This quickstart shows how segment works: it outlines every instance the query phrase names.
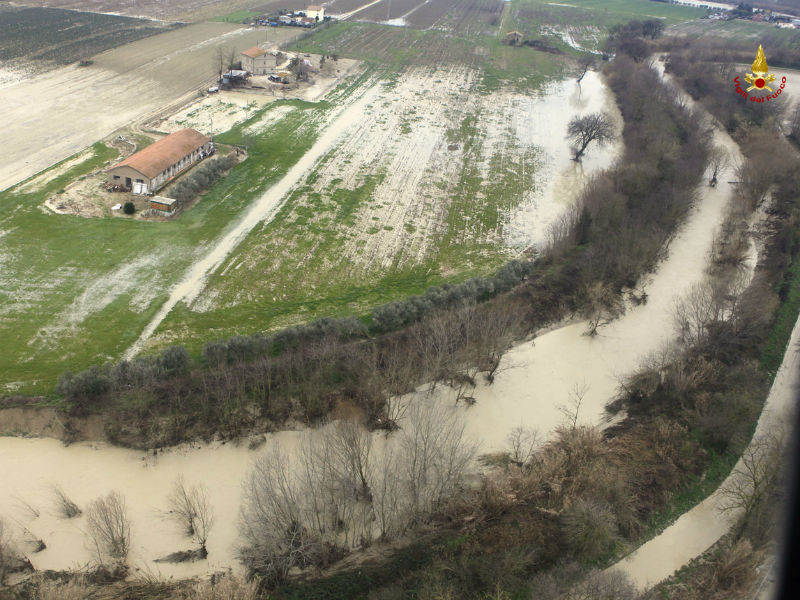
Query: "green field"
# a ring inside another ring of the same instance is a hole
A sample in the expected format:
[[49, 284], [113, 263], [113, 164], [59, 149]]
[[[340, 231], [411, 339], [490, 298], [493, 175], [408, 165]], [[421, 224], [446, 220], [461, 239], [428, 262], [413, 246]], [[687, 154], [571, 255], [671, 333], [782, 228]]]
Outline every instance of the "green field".
[[231, 13], [213, 18], [212, 21], [238, 23], [242, 23], [262, 14], [263, 13], [256, 12], [249, 10], [240, 10]]
[[44, 200], [75, 179], [89, 173], [116, 157], [116, 151], [96, 143], [92, 157], [46, 184], [43, 189], [25, 193], [18, 186], [0, 194], [0, 334], [5, 342], [0, 345], [0, 372], [4, 384], [13, 384], [6, 389], [40, 393], [49, 391], [58, 375], [68, 367], [74, 370], [118, 357], [135, 339], [163, 301], [171, 285], [178, 280], [200, 251], [239, 217], [252, 198], [277, 179], [309, 148], [316, 138], [319, 119], [330, 107], [326, 104], [299, 103], [295, 118], [282, 120], [262, 145], [272, 151], [268, 168], [249, 160], [240, 164], [197, 205], [177, 219], [166, 222], [150, 222], [119, 218], [91, 219], [47, 213], [41, 206]]
[[[507, 216], [533, 184], [539, 157], [536, 149], [518, 147], [503, 137], [502, 148], [489, 145], [484, 122], [492, 117], [491, 105], [464, 100], [464, 93], [486, 98], [491, 93], [531, 94], [544, 82], [560, 79], [575, 67], [570, 57], [578, 53], [553, 32], [546, 34], [565, 51], [562, 56], [500, 44], [500, 34], [512, 27], [541, 27], [541, 18], [551, 19], [552, 26], [600, 27], [595, 42], [602, 38], [603, 27], [625, 20], [625, 14], [667, 16], [672, 23], [699, 14], [696, 10], [637, 0], [570, 2], [580, 8], [552, 6], [538, 0], [516, 0], [494, 34], [464, 34], [345, 22], [323, 30], [297, 44], [295, 49], [364, 59], [360, 75], [335, 90], [324, 103], [278, 100], [255, 114], [248, 122], [217, 138], [222, 143], [247, 143], [251, 154], [189, 211], [167, 222], [153, 222], [123, 218], [87, 219], [44, 211], [42, 203], [72, 182], [116, 160], [116, 151], [97, 143], [85, 160], [55, 177], [40, 175], [41, 186], [21, 185], [0, 193], [0, 348], [0, 392], [49, 393], [60, 373], [118, 358], [134, 342], [180, 278], [271, 184], [279, 180], [315, 142], [332, 111], [378, 84], [392, 91], [414, 68], [433, 73], [420, 87], [445, 90], [453, 100], [434, 121], [421, 122], [425, 112], [403, 107], [397, 137], [414, 136], [421, 126], [445, 128], [445, 138], [464, 158], [452, 163], [449, 180], [429, 185], [425, 196], [415, 199], [421, 209], [397, 222], [383, 222], [380, 209], [392, 208], [374, 194], [393, 174], [384, 168], [360, 173], [351, 181], [326, 180], [321, 190], [316, 178], [326, 173], [326, 163], [347, 164], [335, 151], [324, 157], [268, 224], [257, 226], [209, 281], [199, 300], [202, 310], [179, 303], [155, 334], [151, 349], [182, 342], [196, 353], [207, 340], [269, 329], [326, 315], [367, 314], [373, 306], [424, 291], [428, 286], [491, 272], [515, 254], [501, 243]], [[402, 246], [395, 258], [369, 263], [370, 240], [399, 233], [421, 240], [421, 246]], [[459, 77], [473, 72], [463, 90], [448, 87], [447, 73], [454, 69]], [[255, 134], [246, 132], [273, 111], [282, 111], [270, 126]], [[376, 107], [378, 121], [393, 118], [394, 110]], [[434, 220], [425, 210], [440, 210]], [[594, 14], [581, 21], [580, 11]]]

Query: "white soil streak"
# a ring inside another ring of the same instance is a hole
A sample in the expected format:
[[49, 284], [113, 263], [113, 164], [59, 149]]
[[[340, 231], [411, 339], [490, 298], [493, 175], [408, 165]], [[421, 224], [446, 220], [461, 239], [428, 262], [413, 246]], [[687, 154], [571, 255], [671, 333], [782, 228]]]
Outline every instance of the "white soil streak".
[[[722, 512], [721, 507], [724, 501], [722, 491], [732, 484], [737, 476], [735, 472], [745, 470], [741, 458], [729, 476], [712, 495], [683, 515], [672, 525], [624, 559], [608, 569], [624, 571], [639, 589], [645, 589], [665, 579], [691, 560], [704, 552], [725, 535], [742, 513], [737, 510]], [[781, 365], [777, 373], [754, 434], [754, 441], [767, 434], [780, 431], [791, 418], [800, 388], [800, 318], [795, 325]]]
[[126, 351], [124, 358], [129, 359], [136, 355], [158, 326], [175, 306], [182, 301], [188, 305], [195, 299], [203, 288], [207, 278], [239, 244], [252, 229], [264, 220], [271, 219], [291, 190], [314, 166], [317, 161], [333, 147], [339, 137], [356, 122], [376, 91], [374, 86], [335, 117], [309, 151], [289, 170], [285, 176], [256, 201], [240, 221], [221, 237], [206, 255], [193, 264], [182, 280], [173, 288], [168, 299], [145, 328], [136, 342]]
[[[349, 12], [339, 14], [331, 12], [332, 15], [336, 15], [339, 20], [345, 20], [367, 8], [376, 4], [384, 0], [372, 0], [374, 1], [365, 4]], [[336, 10], [335, 6], [330, 10]]]

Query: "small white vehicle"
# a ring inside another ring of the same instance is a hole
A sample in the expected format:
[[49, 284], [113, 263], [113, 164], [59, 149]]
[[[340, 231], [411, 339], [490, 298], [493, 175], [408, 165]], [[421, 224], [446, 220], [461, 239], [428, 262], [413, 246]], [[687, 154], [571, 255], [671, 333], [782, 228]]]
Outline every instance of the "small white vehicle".
[[207, 90], [209, 94], [217, 93], [219, 91], [219, 87], [217, 86], [213, 86], [209, 88]]

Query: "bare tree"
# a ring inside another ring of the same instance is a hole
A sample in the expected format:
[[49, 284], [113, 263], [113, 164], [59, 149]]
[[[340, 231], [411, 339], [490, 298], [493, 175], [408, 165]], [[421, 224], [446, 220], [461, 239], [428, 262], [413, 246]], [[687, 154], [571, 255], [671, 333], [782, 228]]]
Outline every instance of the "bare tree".
[[526, 466], [533, 457], [536, 450], [539, 444], [539, 436], [536, 430], [526, 428], [519, 426], [512, 429], [507, 438], [508, 450], [508, 456], [511, 463], [517, 466], [522, 467]]
[[81, 509], [69, 498], [60, 486], [53, 486], [52, 490], [55, 496], [56, 502], [56, 508], [60, 517], [67, 519], [74, 518], [81, 515], [82, 513]]
[[590, 54], [586, 54], [581, 57], [578, 62], [580, 70], [580, 74], [578, 76], [576, 80], [579, 85], [585, 76], [588, 71], [595, 65], [596, 60], [594, 56]]
[[338, 419], [329, 431], [330, 439], [330, 446], [333, 453], [333, 459], [338, 468], [338, 477], [355, 489], [358, 496], [369, 499], [370, 495], [370, 489], [368, 481], [368, 475], [372, 446], [372, 436], [365, 426], [363, 414], [351, 407], [345, 411], [340, 409], [337, 415]]
[[8, 574], [18, 570], [19, 566], [23, 559], [15, 542], [12, 537], [9, 526], [0, 518], [0, 587], [4, 584]]
[[404, 525], [401, 519], [401, 501], [400, 494], [401, 482], [397, 476], [398, 460], [396, 453], [392, 445], [386, 444], [381, 455], [380, 461], [374, 461], [370, 466], [369, 480], [372, 493], [372, 503], [378, 529], [378, 535], [381, 540], [386, 541], [392, 539], [403, 529]]
[[572, 144], [572, 150], [574, 154], [573, 160], [579, 161], [592, 141], [601, 146], [615, 139], [614, 123], [609, 113], [597, 112], [574, 118], [568, 123], [567, 138]]
[[422, 522], [435, 512], [443, 508], [445, 501], [453, 497], [461, 486], [468, 467], [476, 453], [476, 446], [466, 438], [462, 417], [454, 409], [437, 402], [416, 402], [410, 406], [400, 436], [397, 474], [403, 482], [402, 494], [407, 526]]
[[221, 81], [223, 74], [233, 67], [236, 61], [236, 49], [230, 46], [217, 46], [212, 57], [212, 63], [214, 70], [218, 76], [218, 81]]
[[212, 63], [213, 71], [217, 74], [218, 82], [222, 80], [222, 76], [226, 69], [226, 53], [224, 47], [218, 46], [215, 50], [212, 59]]
[[124, 565], [130, 548], [131, 533], [125, 500], [118, 492], [111, 492], [106, 497], [102, 497], [90, 503], [87, 509], [86, 516], [87, 532], [92, 550], [99, 564], [106, 565], [109, 561], [120, 566]]
[[521, 330], [521, 312], [505, 304], [493, 304], [489, 306], [483, 305], [474, 320], [472, 336], [477, 346], [478, 367], [485, 373], [486, 380], [491, 384], [500, 370], [502, 358], [511, 346]]
[[565, 418], [568, 426], [571, 430], [576, 430], [580, 410], [585, 396], [589, 389], [589, 384], [585, 381], [574, 383], [569, 395], [568, 404], [561, 405], [557, 408]]
[[259, 591], [260, 583], [258, 578], [248, 579], [230, 572], [215, 576], [210, 579], [193, 584], [190, 590], [184, 591], [180, 597], [183, 600], [257, 600], [260, 596]]
[[715, 146], [709, 153], [708, 164], [709, 182], [709, 186], [715, 187], [717, 183], [717, 178], [720, 171], [726, 168], [730, 161], [730, 157], [728, 153], [723, 147]]
[[206, 544], [214, 521], [213, 510], [208, 499], [208, 493], [206, 487], [201, 484], [197, 486], [187, 487], [183, 479], [179, 478], [174, 484], [168, 498], [170, 509], [169, 514], [183, 530], [186, 535], [193, 538], [200, 547], [202, 554], [206, 555]]
[[562, 513], [562, 523], [567, 542], [574, 556], [587, 560], [595, 560], [610, 550], [618, 540], [617, 524], [615, 515], [609, 506], [596, 500], [579, 497]]
[[708, 339], [710, 325], [724, 318], [725, 309], [721, 295], [709, 281], [693, 285], [689, 292], [677, 302], [674, 312], [674, 319], [680, 341], [688, 347], [700, 346]]
[[607, 323], [621, 315], [624, 311], [624, 303], [622, 298], [611, 285], [599, 281], [586, 288], [585, 295], [585, 301], [581, 311], [589, 322], [589, 326], [584, 335], [593, 336], [597, 335], [597, 331], [601, 324]]
[[740, 461], [735, 468], [730, 479], [721, 491], [720, 509], [724, 511], [741, 511], [742, 518], [745, 523], [754, 516], [759, 509], [763, 509], [766, 500], [773, 492], [780, 474], [780, 455], [784, 445], [784, 435], [771, 433], [754, 438], [744, 451]]

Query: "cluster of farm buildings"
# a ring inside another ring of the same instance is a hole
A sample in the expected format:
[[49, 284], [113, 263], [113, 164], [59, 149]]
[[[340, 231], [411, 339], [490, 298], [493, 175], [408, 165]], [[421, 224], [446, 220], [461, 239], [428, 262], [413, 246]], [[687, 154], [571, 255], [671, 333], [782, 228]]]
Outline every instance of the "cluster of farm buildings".
[[[171, 134], [128, 157], [107, 170], [107, 189], [114, 191], [124, 191], [139, 195], [153, 195], [197, 163], [215, 152], [214, 144], [211, 138], [193, 129], [187, 128]], [[294, 60], [298, 61], [299, 69], [306, 72], [312, 69], [311, 60], [292, 53], [269, 50], [256, 46], [240, 53], [241, 69], [226, 72], [221, 83], [231, 85], [245, 81], [251, 76], [267, 76], [272, 82], [288, 83], [290, 63]], [[252, 24], [277, 26], [282, 25], [311, 26], [326, 19], [323, 6], [311, 5], [305, 11], [281, 13], [274, 18], [258, 18]], [[151, 209], [168, 213], [175, 209], [175, 201], [165, 198], [156, 197], [151, 200]]]
[[[169, 135], [130, 156], [107, 170], [107, 187], [112, 190], [127, 191], [142, 195], [152, 195], [193, 165], [215, 152], [214, 144], [211, 138], [193, 129], [187, 128]], [[158, 198], [151, 200], [151, 209], [169, 212], [173, 210], [175, 201], [164, 198]]]
[[320, 5], [310, 5], [305, 10], [295, 11], [283, 11], [270, 15], [266, 15], [253, 18], [250, 24], [254, 26], [258, 25], [275, 27], [286, 26], [313, 27], [320, 22], [326, 21], [331, 19], [331, 17], [325, 17], [324, 11], [324, 7]]
[[753, 7], [746, 3], [731, 4], [704, 0], [669, 0], [674, 4], [705, 8], [709, 11], [708, 18], [712, 20], [727, 20], [740, 19], [758, 22], [770, 23], [782, 28], [800, 28], [800, 17], [791, 14], [779, 12], [771, 9], [765, 9]]

